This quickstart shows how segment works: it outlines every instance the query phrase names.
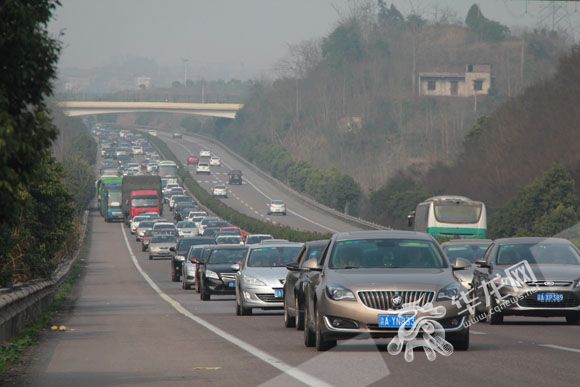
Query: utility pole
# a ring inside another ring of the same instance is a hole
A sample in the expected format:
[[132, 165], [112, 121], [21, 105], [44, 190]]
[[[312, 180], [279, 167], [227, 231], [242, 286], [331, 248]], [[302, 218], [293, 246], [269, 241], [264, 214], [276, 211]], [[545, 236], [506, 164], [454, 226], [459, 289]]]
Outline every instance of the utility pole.
[[186, 85], [187, 81], [187, 77], [188, 65], [189, 59], [185, 58], [182, 58], [182, 59], [184, 66], [184, 88]]

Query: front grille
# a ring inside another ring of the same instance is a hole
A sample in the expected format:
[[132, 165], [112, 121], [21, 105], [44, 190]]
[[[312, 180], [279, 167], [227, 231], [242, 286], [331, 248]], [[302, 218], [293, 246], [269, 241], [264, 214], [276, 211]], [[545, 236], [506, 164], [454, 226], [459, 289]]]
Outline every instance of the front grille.
[[540, 287], [566, 287], [571, 286], [573, 282], [571, 281], [554, 281], [544, 280], [541, 280], [537, 281], [532, 281], [526, 282], [526, 286], [527, 285], [531, 287], [535, 286]]
[[266, 293], [262, 294], [256, 294], [256, 295], [261, 301], [268, 302], [282, 302], [284, 298], [282, 297], [275, 297], [274, 293]]
[[[404, 304], [411, 303], [416, 303], [417, 306], [423, 306], [429, 302], [433, 301], [434, 296], [434, 292], [418, 291], [361, 291], [357, 293], [364, 305], [370, 308], [380, 310], [385, 310], [394, 309], [400, 307]], [[398, 295], [402, 297], [402, 302], [398, 305], [393, 305], [392, 298]]]
[[534, 293], [529, 295], [525, 298], [518, 302], [519, 306], [523, 307], [538, 308], [572, 308], [580, 306], [580, 299], [577, 298], [574, 293], [570, 292], [561, 292], [565, 296], [561, 302], [541, 302], [537, 301], [537, 295]]

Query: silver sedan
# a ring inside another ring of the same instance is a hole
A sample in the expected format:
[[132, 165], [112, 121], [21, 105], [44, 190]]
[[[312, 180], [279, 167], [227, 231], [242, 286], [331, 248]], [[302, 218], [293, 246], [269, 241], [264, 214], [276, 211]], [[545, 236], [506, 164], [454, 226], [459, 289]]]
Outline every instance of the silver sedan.
[[251, 315], [253, 308], [268, 309], [282, 309], [284, 305], [284, 297], [283, 288], [287, 272], [286, 265], [295, 263], [302, 247], [302, 243], [286, 243], [273, 245], [253, 245], [242, 262], [236, 275], [236, 315]]

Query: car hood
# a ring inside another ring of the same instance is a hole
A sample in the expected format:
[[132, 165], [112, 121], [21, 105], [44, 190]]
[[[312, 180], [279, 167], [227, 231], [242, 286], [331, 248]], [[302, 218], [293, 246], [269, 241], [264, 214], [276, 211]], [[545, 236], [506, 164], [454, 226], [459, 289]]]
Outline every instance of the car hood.
[[376, 290], [394, 290], [433, 291], [437, 291], [449, 284], [457, 281], [452, 274], [451, 269], [392, 269], [370, 268], [368, 269], [359, 269], [327, 270], [326, 277], [326, 283], [338, 285], [345, 287], [353, 291]]
[[242, 274], [258, 279], [265, 283], [269, 286], [275, 287], [279, 287], [283, 286], [288, 270], [284, 267], [247, 267], [243, 269]]
[[[530, 266], [538, 281], [544, 280], [573, 281], [580, 278], [580, 265], [569, 265], [547, 264], [535, 265], [530, 265]], [[502, 266], [497, 266], [493, 272], [499, 273], [504, 277], [506, 267]]]
[[230, 263], [226, 264], [213, 264], [210, 263], [206, 264], [206, 269], [209, 270], [219, 273], [234, 273], [237, 272], [230, 267], [234, 264]]

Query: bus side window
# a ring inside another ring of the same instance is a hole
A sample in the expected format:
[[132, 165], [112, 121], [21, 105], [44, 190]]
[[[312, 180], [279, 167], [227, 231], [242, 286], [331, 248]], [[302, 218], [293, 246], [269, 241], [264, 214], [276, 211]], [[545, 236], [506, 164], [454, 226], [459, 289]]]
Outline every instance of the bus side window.
[[427, 220], [430, 203], [419, 205], [418, 205], [416, 209], [415, 220], [415, 230], [418, 231], [425, 232], [427, 229]]

